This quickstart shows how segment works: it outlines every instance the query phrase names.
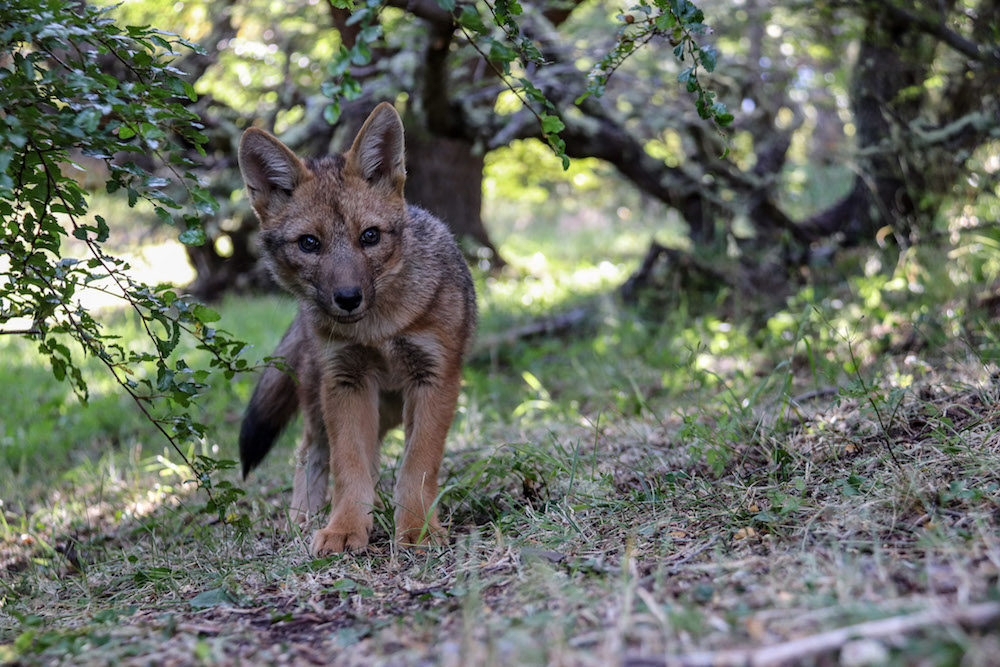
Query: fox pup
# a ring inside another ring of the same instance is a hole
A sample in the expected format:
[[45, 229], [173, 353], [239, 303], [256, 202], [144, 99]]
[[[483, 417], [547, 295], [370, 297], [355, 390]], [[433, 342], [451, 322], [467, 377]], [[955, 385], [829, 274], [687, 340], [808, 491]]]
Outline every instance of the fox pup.
[[[294, 376], [272, 367], [264, 370], [248, 407], [240, 432], [240, 455], [244, 477], [259, 464], [299, 408], [304, 413], [304, 433], [297, 451], [291, 510], [300, 523], [330, 503], [331, 511], [327, 525], [315, 533], [311, 549], [316, 556], [365, 548], [373, 522], [381, 443], [385, 432], [403, 422], [406, 446], [394, 490], [395, 540], [404, 545], [440, 540], [443, 536], [436, 510], [439, 469], [460, 389], [462, 360], [472, 340], [476, 321], [476, 295], [470, 272], [447, 226], [429, 213], [404, 201], [404, 139], [402, 122], [392, 105], [383, 102], [372, 111], [346, 154], [302, 160], [271, 134], [256, 128], [245, 130], [239, 148], [239, 166], [260, 225], [261, 254], [276, 280], [299, 300], [299, 312], [275, 351], [294, 372]], [[329, 472], [333, 474], [333, 498], [328, 495]]]

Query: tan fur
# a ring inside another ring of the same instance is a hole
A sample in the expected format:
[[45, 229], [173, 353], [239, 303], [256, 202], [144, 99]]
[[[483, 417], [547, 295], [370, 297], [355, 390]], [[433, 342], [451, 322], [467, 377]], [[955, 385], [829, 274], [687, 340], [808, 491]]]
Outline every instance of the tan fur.
[[[260, 460], [296, 405], [304, 411], [305, 427], [297, 455], [291, 507], [293, 518], [302, 522], [327, 504], [328, 476], [332, 472], [334, 485], [328, 524], [314, 535], [313, 552], [318, 555], [366, 547], [371, 529], [381, 441], [386, 431], [403, 421], [406, 446], [394, 493], [396, 540], [407, 545], [440, 539], [443, 533], [437, 517], [438, 472], [460, 389], [462, 360], [473, 335], [476, 316], [474, 286], [463, 258], [444, 224], [421, 209], [406, 205], [402, 195], [405, 179], [403, 130], [397, 112], [385, 102], [374, 110], [346, 155], [303, 161], [271, 135], [259, 129], [246, 130], [240, 146], [240, 166], [260, 223], [263, 255], [276, 279], [299, 299], [300, 311], [278, 349], [296, 373], [298, 388], [269, 368], [253, 397], [240, 439], [245, 473]], [[371, 244], [370, 229], [377, 229], [378, 241]]]

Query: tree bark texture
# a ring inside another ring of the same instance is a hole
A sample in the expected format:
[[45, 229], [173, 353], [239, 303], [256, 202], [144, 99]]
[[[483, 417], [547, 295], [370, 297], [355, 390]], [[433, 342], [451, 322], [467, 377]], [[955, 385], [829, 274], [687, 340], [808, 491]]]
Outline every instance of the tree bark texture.
[[496, 268], [503, 266], [503, 261], [491, 241], [482, 221], [482, 194], [483, 156], [475, 151], [472, 144], [463, 140], [431, 135], [418, 129], [408, 131], [406, 136], [407, 168], [405, 195], [408, 202], [420, 206], [445, 222], [458, 239], [471, 239], [475, 244], [488, 250], [491, 264]]

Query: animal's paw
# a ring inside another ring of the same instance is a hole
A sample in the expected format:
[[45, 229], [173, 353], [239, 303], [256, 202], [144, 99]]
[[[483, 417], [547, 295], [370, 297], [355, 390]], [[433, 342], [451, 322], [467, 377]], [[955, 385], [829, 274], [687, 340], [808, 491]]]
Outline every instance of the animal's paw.
[[396, 531], [395, 536], [396, 542], [402, 546], [413, 546], [440, 545], [445, 543], [447, 534], [438, 521], [435, 513], [428, 517], [405, 511], [398, 511], [396, 517]]
[[336, 553], [361, 550], [368, 546], [370, 521], [341, 518], [339, 519], [331, 519], [330, 524], [315, 533], [312, 546], [312, 551], [316, 558]]

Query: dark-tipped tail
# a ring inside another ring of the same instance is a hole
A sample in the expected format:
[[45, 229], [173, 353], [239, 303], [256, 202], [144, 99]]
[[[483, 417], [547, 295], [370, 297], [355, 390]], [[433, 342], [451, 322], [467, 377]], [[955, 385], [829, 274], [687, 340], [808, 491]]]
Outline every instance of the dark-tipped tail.
[[296, 413], [299, 404], [296, 382], [290, 374], [277, 368], [269, 367], [263, 371], [260, 381], [253, 394], [242, 423], [239, 441], [240, 457], [244, 479], [264, 458], [271, 448], [284, 428]]

